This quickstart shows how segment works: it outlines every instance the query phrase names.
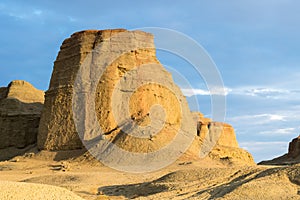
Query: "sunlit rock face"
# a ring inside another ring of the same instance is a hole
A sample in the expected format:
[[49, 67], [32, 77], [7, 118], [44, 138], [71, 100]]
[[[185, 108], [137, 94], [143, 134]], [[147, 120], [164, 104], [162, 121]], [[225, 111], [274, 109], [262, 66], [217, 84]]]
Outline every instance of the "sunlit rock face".
[[38, 137], [38, 148], [48, 150], [69, 150], [85, 148], [90, 145], [96, 145], [101, 140], [107, 141], [126, 152], [139, 153], [154, 153], [175, 142], [177, 145], [171, 146], [172, 152], [184, 153], [198, 160], [203, 145], [212, 146], [206, 149], [213, 151], [208, 156], [217, 160], [227, 158], [231, 161], [235, 159], [248, 164], [254, 164], [252, 156], [247, 152], [239, 148], [235, 135], [233, 127], [226, 123], [214, 122], [200, 114], [191, 113], [186, 100], [180, 89], [174, 82], [170, 73], [165, 70], [156, 57], [153, 34], [140, 31], [128, 31], [124, 29], [116, 29], [112, 30], [92, 30], [77, 32], [63, 42], [55, 62], [49, 88], [45, 96], [45, 103], [40, 122]]
[[[38, 149], [55, 150], [68, 150], [82, 148], [83, 146], [74, 123], [72, 105], [75, 110], [77, 105], [72, 104], [74, 85], [80, 66], [83, 66], [92, 53], [93, 64], [98, 65], [103, 57], [110, 58], [112, 62], [108, 63], [100, 77], [96, 77], [97, 81], [95, 96], [90, 102], [95, 104], [94, 110], [89, 110], [83, 117], [88, 121], [90, 112], [95, 112], [98, 123], [106, 139], [128, 151], [145, 153], [156, 151], [172, 141], [180, 129], [192, 136], [196, 136], [196, 128], [194, 124], [185, 98], [178, 87], [174, 83], [171, 76], [157, 60], [152, 34], [139, 31], [129, 31], [121, 29], [96, 31], [96, 30], [77, 32], [63, 42], [55, 63], [49, 88], [46, 93], [45, 106], [41, 119], [38, 138]], [[157, 132], [150, 133], [151, 131], [145, 129], [145, 136], [137, 137], [124, 132], [124, 126], [131, 126], [130, 131], [134, 131], [130, 124], [134, 124], [138, 127], [158, 126]], [[113, 105], [118, 108], [118, 117], [122, 115], [123, 124], [118, 121], [114, 115]], [[83, 81], [91, 86], [90, 74]], [[94, 135], [85, 129], [85, 139]], [[129, 92], [130, 96], [127, 103], [122, 101]], [[93, 58], [95, 54], [103, 56], [98, 60]], [[114, 58], [121, 51], [125, 52]], [[125, 49], [133, 48], [126, 53]], [[157, 124], [150, 124], [156, 120]], [[84, 110], [90, 105], [85, 105]], [[118, 85], [120, 81], [124, 83]]]

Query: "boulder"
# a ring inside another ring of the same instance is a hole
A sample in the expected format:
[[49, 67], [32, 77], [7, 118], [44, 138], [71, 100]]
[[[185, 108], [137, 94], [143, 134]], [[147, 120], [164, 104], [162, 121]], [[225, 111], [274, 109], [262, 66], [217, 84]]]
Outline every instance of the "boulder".
[[43, 106], [44, 96], [44, 92], [33, 87], [30, 83], [23, 81], [13, 81], [6, 87], [0, 88], [0, 138], [1, 136], [0, 145], [0, 149], [4, 149], [10, 147], [24, 148], [29, 145], [36, 143], [40, 116]]

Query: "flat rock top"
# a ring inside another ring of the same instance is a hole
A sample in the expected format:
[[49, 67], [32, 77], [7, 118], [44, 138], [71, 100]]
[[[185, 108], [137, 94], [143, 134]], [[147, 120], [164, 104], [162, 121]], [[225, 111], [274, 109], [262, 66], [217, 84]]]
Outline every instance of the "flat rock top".
[[128, 31], [129, 32], [139, 32], [140, 34], [144, 33], [142, 34], [148, 35], [152, 35], [151, 33], [143, 32], [144, 31], [134, 30], [132, 31], [121, 28], [117, 28], [119, 29], [114, 29], [98, 30], [85, 30], [76, 32], [71, 35], [71, 37], [75, 37], [79, 35], [86, 34], [111, 34], [124, 32]]
[[121, 32], [125, 32], [126, 30], [127, 29], [123, 29], [119, 28], [121, 29], [114, 29], [98, 30], [86, 30], [80, 31], [73, 33], [71, 37], [76, 36], [82, 34], [92, 34], [99, 33], [110, 32], [114, 32], [116, 33]]

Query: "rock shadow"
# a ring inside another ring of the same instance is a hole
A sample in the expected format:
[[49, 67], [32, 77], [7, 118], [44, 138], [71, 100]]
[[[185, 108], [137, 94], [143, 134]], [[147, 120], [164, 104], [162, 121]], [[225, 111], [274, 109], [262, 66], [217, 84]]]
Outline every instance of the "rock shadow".
[[131, 199], [139, 197], [144, 197], [158, 193], [168, 190], [168, 186], [161, 184], [154, 184], [150, 182], [145, 182], [147, 183], [129, 184], [121, 185], [105, 186], [98, 188], [99, 194], [103, 194], [109, 196], [123, 196], [126, 198]]

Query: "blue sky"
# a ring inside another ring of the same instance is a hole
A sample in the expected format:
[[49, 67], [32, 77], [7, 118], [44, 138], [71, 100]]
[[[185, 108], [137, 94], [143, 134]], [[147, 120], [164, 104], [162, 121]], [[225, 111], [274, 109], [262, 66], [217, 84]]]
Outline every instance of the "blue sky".
[[[143, 27], [160, 27], [174, 29], [190, 36], [205, 48], [216, 64], [223, 78], [224, 84], [227, 89], [227, 116], [226, 121], [234, 126], [240, 146], [250, 151], [254, 156], [256, 161], [268, 159], [286, 152], [289, 141], [298, 135], [300, 128], [300, 69], [300, 21], [300, 2], [295, 0], [274, 0], [252, 1], [248, 0], [208, 1], [152, 1], [68, 1], [32, 1], [1, 0], [0, 5], [0, 66], [1, 70], [0, 79], [0, 85], [5, 86], [13, 79], [22, 79], [30, 82], [39, 89], [47, 90], [54, 61], [63, 40], [78, 30], [89, 29], [123, 28], [132, 29]], [[197, 93], [197, 97], [201, 104], [202, 112], [209, 116], [210, 112], [210, 99], [206, 91], [207, 89], [203, 80], [190, 78]], [[184, 62], [165, 59], [162, 52], [159, 56], [163, 63], [173, 67], [180, 72], [184, 69]], [[185, 72], [185, 76], [192, 77], [192, 73]]]

